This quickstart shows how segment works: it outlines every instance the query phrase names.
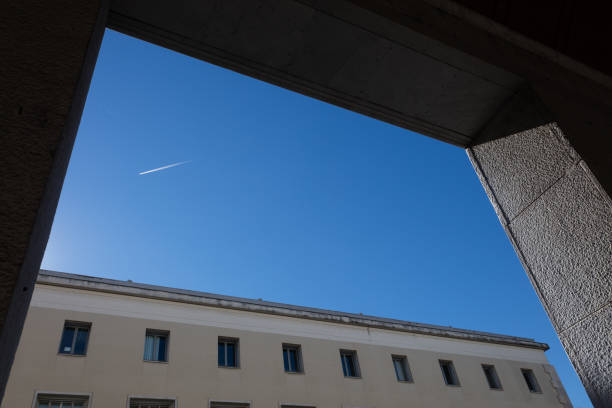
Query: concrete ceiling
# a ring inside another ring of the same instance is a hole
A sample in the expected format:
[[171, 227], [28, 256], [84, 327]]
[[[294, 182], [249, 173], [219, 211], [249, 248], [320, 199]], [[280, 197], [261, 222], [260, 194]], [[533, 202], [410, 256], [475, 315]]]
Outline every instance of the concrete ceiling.
[[459, 146], [467, 146], [504, 102], [512, 96], [523, 81], [520, 77], [477, 59], [376, 14], [341, 0], [330, 0], [323, 2], [290, 0], [113, 0], [108, 27], [186, 54], [284, 87]]

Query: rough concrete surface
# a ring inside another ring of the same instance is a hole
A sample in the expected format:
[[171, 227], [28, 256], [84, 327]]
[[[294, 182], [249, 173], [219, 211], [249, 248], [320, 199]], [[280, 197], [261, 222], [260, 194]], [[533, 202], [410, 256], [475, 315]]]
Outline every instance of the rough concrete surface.
[[606, 306], [567, 329], [560, 334], [561, 340], [571, 360], [577, 367], [578, 372], [594, 405], [603, 408], [612, 407], [612, 359], [611, 355], [612, 345], [612, 303], [608, 303]]
[[546, 124], [485, 143], [474, 146], [473, 151], [500, 205], [503, 209], [508, 221], [513, 219], [557, 180], [563, 176], [576, 161], [576, 156], [560, 141], [555, 124]]
[[509, 226], [512, 233], [534, 278], [538, 281], [540, 289], [558, 330], [561, 331], [612, 300], [612, 281], [610, 277], [612, 253], [612, 207], [580, 165], [575, 165], [566, 174], [520, 214]]
[[[391, 23], [396, 23], [442, 42], [522, 77], [536, 92], [561, 125], [573, 147], [586, 162], [608, 194], [612, 194], [612, 161], [609, 154], [612, 149], [612, 138], [609, 133], [612, 126], [612, 78], [584, 67], [559, 53], [516, 33], [508, 28], [460, 6], [455, 1], [437, 0], [400, 0], [347, 0], [369, 10], [374, 14], [388, 18]], [[595, 12], [610, 13], [598, 10], [604, 2], [590, 7], [576, 1], [576, 7]], [[517, 8], [533, 8], [530, 3], [513, 2]], [[540, 21], [536, 24], [526, 24], [530, 32], [535, 25], [540, 26], [546, 22]], [[572, 31], [574, 26], [563, 27], [562, 31]], [[491, 6], [495, 2], [480, 2]]]
[[[609, 309], [612, 298], [612, 206], [610, 198], [572, 147], [555, 122], [507, 135], [503, 120], [494, 122], [484, 130], [490, 133], [499, 132], [497, 138], [485, 137], [485, 142], [468, 149], [468, 155], [528, 275], [596, 408], [608, 408], [612, 400], [611, 377], [612, 358], [611, 349], [612, 324], [608, 316], [601, 311]], [[501, 110], [500, 115], [513, 114], [514, 110]]]

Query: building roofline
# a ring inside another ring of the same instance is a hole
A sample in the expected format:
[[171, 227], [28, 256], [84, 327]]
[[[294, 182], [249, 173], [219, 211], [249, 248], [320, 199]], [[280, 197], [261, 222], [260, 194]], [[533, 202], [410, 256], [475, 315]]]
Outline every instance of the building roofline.
[[322, 309], [244, 298], [139, 283], [46, 270], [40, 270], [37, 282], [39, 284], [65, 287], [161, 300], [260, 313], [365, 327], [465, 340], [506, 345], [547, 351], [550, 347], [545, 343], [536, 342], [534, 339], [434, 325]]

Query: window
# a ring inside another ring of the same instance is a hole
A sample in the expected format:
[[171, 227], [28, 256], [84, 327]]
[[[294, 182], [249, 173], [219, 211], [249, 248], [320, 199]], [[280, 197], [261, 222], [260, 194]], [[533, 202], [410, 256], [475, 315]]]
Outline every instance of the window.
[[392, 360], [397, 380], [401, 382], [411, 382], [413, 381], [409, 367], [407, 362], [407, 358], [404, 356], [399, 356], [393, 355]]
[[295, 345], [283, 344], [283, 354], [284, 368], [286, 372], [291, 373], [302, 373], [303, 371], [302, 361], [301, 354], [301, 348], [299, 345]]
[[313, 406], [300, 405], [284, 404], [281, 404], [281, 408], [317, 408]]
[[210, 402], [210, 408], [249, 408], [250, 404], [248, 403], [236, 402]]
[[360, 372], [358, 364], [356, 351], [350, 350], [340, 350], [340, 354], [343, 372], [345, 377], [351, 377], [356, 378], [360, 377]]
[[144, 361], [163, 362], [167, 362], [168, 342], [169, 332], [151, 329], [147, 329], [146, 332], [144, 352]]
[[542, 391], [541, 390], [534, 373], [531, 369], [521, 369], [522, 374], [524, 378], [528, 388], [530, 392], [536, 393], [540, 393]]
[[86, 408], [88, 405], [89, 397], [85, 396], [55, 395], [56, 394], [40, 394], [37, 398], [37, 408]]
[[439, 360], [439, 362], [442, 372], [443, 377], [446, 385], [453, 386], [459, 386], [460, 384], [452, 361], [443, 360]]
[[497, 374], [495, 367], [492, 365], [484, 365], [483, 363], [482, 367], [489, 386], [492, 389], [501, 390], [502, 388], [501, 383]]
[[129, 407], [132, 408], [175, 408], [174, 400], [160, 399], [136, 398], [130, 398]]
[[232, 367], [236, 368], [239, 367], [238, 340], [234, 338], [224, 338], [220, 337], [218, 341], [218, 367]]
[[76, 322], [66, 321], [64, 327], [60, 344], [59, 353], [63, 354], [78, 355], [85, 355], [86, 353], [91, 323]]

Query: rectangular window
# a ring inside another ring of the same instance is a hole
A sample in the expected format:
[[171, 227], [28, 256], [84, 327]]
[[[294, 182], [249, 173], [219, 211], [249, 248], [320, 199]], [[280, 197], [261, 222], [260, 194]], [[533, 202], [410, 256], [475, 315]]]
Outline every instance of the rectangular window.
[[210, 408], [247, 408], [251, 407], [249, 403], [233, 402], [216, 402], [212, 401], [214, 402], [210, 402]]
[[487, 381], [490, 388], [492, 389], [501, 390], [502, 388], [501, 383], [497, 374], [495, 367], [492, 365], [484, 365], [483, 363], [482, 367]]
[[392, 360], [397, 380], [401, 382], [413, 382], [413, 381], [406, 357], [402, 356], [393, 355]]
[[540, 393], [541, 389], [535, 376], [534, 372], [530, 369], [521, 369], [522, 374], [525, 380], [527, 386], [530, 392], [536, 393]]
[[340, 354], [343, 373], [345, 377], [351, 377], [356, 378], [360, 377], [360, 372], [357, 357], [356, 351], [352, 350], [340, 350]]
[[74, 396], [66, 395], [44, 394], [39, 394], [37, 397], [37, 408], [87, 408], [89, 400], [88, 396]]
[[286, 372], [291, 373], [299, 373], [303, 372], [302, 360], [301, 355], [301, 347], [298, 345], [283, 344], [283, 356], [284, 368]]
[[91, 323], [66, 321], [64, 327], [60, 344], [59, 353], [63, 354], [78, 355], [86, 355], [88, 341]]
[[314, 406], [299, 405], [285, 404], [281, 404], [281, 408], [317, 408]]
[[439, 362], [444, 380], [446, 385], [453, 386], [458, 386], [460, 385], [458, 377], [455, 370], [454, 365], [452, 361], [443, 360], [439, 360]]
[[160, 399], [136, 398], [130, 398], [129, 407], [132, 408], [175, 408], [174, 400]]
[[146, 332], [144, 352], [144, 361], [167, 362], [169, 332], [159, 330], [147, 329]]
[[239, 367], [239, 357], [238, 344], [239, 340], [235, 338], [226, 338], [220, 337], [218, 341], [218, 367], [232, 367], [236, 368]]

